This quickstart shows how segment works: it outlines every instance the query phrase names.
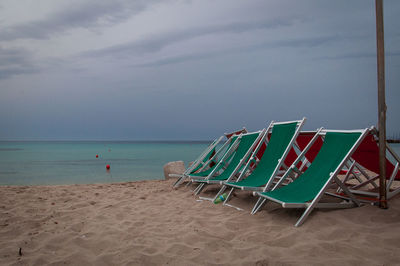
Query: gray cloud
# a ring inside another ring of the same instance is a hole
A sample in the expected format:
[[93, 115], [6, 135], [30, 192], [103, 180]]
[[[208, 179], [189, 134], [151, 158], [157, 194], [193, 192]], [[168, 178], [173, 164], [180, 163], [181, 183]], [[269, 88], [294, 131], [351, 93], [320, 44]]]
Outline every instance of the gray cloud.
[[39, 69], [36, 68], [31, 66], [20, 66], [16, 67], [12, 67], [5, 69], [0, 69], [0, 80], [2, 79], [6, 79], [16, 75], [26, 74], [30, 74], [39, 72]]
[[62, 33], [72, 28], [88, 28], [100, 26], [105, 26], [115, 24], [125, 20], [130, 17], [146, 9], [149, 5], [154, 3], [156, 1], [144, 0], [142, 1], [95, 1], [85, 2], [80, 5], [74, 5], [64, 10], [53, 13], [44, 19], [27, 22], [7, 27], [3, 27], [0, 33], [0, 40], [7, 41], [22, 39], [49, 39], [52, 35]]
[[8, 66], [18, 64], [26, 64], [27, 58], [28, 57], [30, 57], [30, 54], [25, 50], [15, 48], [11, 48], [7, 49], [0, 47], [0, 67]]
[[341, 38], [335, 35], [336, 36], [324, 36], [304, 38], [291, 39], [266, 42], [259, 44], [251, 45], [243, 47], [237, 47], [223, 50], [219, 50], [210, 52], [203, 52], [196, 54], [188, 54], [164, 58], [159, 60], [157, 60], [142, 64], [133, 65], [133, 67], [154, 67], [185, 62], [190, 61], [194, 61], [209, 58], [222, 56], [230, 54], [246, 53], [258, 51], [263, 50], [279, 48], [292, 48], [311, 47], [315, 47], [319, 46], [336, 41], [339, 41]]
[[6, 79], [13, 76], [21, 74], [26, 74], [39, 72], [40, 68], [33, 63], [33, 59], [31, 54], [27, 50], [14, 48], [9, 48], [7, 49], [0, 47], [0, 79]]
[[[5, 8], [0, 13], [0, 67], [0, 122], [5, 130], [0, 132], [0, 139], [19, 137], [27, 139], [34, 137], [60, 139], [99, 138], [110, 139], [205, 139], [245, 125], [250, 130], [264, 128], [268, 120], [290, 120], [308, 116], [306, 130], [322, 126], [329, 128], [354, 128], [370, 126], [376, 122], [376, 98], [375, 19], [373, 1], [366, 5], [365, 0], [343, 1], [240, 0], [196, 1], [169, 0], [168, 4], [160, 0], [117, 1], [93, 0], [54, 1], [46, 0], [36, 9], [30, 10], [34, 18], [27, 24], [26, 7], [14, 1], [2, 1]], [[398, 73], [400, 62], [398, 17], [400, 1], [385, 1], [386, 80], [388, 113], [388, 134], [399, 132], [400, 126], [397, 120], [400, 77]], [[102, 33], [90, 35], [90, 31]]]
[[285, 27], [295, 24], [296, 19], [279, 18], [265, 21], [255, 21], [239, 22], [227, 24], [190, 28], [184, 30], [166, 33], [138, 41], [118, 45], [98, 50], [84, 52], [80, 55], [87, 57], [112, 56], [111, 57], [124, 55], [125, 56], [135, 54], [156, 52], [161, 50], [166, 46], [200, 37], [207, 35], [231, 33], [241, 33], [249, 31], [270, 29], [274, 28]]

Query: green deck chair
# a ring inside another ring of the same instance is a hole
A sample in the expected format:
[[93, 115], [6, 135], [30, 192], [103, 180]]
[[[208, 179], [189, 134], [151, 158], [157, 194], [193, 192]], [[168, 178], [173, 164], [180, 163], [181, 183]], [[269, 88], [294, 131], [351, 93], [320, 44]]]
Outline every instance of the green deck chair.
[[239, 188], [243, 190], [260, 191], [265, 190], [263, 191], [268, 191], [282, 166], [288, 153], [293, 146], [298, 135], [305, 121], [304, 117], [303, 120], [276, 123], [276, 122], [271, 123], [271, 136], [264, 153], [253, 172], [243, 180], [241, 175], [236, 181], [224, 182], [224, 185], [217, 195], [217, 197], [222, 194], [226, 187], [232, 187], [224, 202], [226, 203], [235, 188]]
[[[189, 174], [187, 176], [188, 178], [195, 179], [199, 179], [199, 178], [203, 179], [207, 177], [215, 168], [217, 172], [226, 165], [235, 152], [235, 151], [231, 150], [231, 148], [234, 144], [238, 136], [232, 136], [228, 141], [226, 146], [220, 156], [220, 160], [216, 161], [213, 166], [210, 167], [204, 170], [203, 169], [205, 168], [201, 167], [198, 171], [198, 172], [193, 171]], [[214, 157], [211, 158], [211, 160], [216, 160]], [[205, 165], [209, 164], [210, 163], [206, 162]], [[225, 154], [227, 154], [226, 158]], [[218, 163], [222, 161], [222, 163]]]
[[213, 157], [215, 153], [215, 148], [224, 137], [224, 135], [213, 141], [200, 155], [193, 163], [193, 164], [186, 169], [184, 173], [180, 175], [170, 174], [170, 176], [174, 177], [178, 177], [177, 181], [173, 184], [173, 188], [179, 186], [183, 181], [188, 173], [190, 173], [198, 171], [202, 168], [203, 168], [204, 164], [210, 160], [210, 156]]
[[[282, 205], [285, 208], [307, 208], [295, 225], [300, 226], [315, 207], [326, 208], [345, 208], [359, 206], [359, 202], [343, 183], [337, 177], [338, 174], [367, 133], [368, 129], [363, 130], [343, 131], [336, 131], [320, 130], [318, 132], [285, 174], [282, 178], [277, 186], [281, 184], [291, 171], [299, 172], [296, 166], [300, 159], [312, 145], [319, 135], [325, 136], [323, 145], [316, 157], [308, 169], [291, 183], [271, 191], [257, 193], [260, 198], [258, 204], [253, 210], [253, 215], [264, 204], [266, 200], [270, 200]], [[318, 203], [324, 194], [329, 186], [334, 181], [344, 192], [349, 197], [345, 197], [329, 193], [329, 195], [348, 200], [346, 202], [336, 203]]]
[[[238, 136], [236, 142], [238, 142], [237, 149], [232, 145], [231, 149], [236, 149], [229, 163], [225, 169], [221, 168], [220, 166], [223, 162], [221, 161], [216, 165], [214, 170], [204, 179], [192, 179], [193, 183], [194, 182], [200, 183], [198, 187], [194, 190], [195, 194], [199, 194], [206, 184], [214, 183], [218, 183], [227, 179], [238, 172], [244, 165], [247, 161], [247, 159], [254, 149], [257, 144], [260, 140], [265, 134], [266, 130], [264, 130], [253, 133], [249, 133]], [[218, 170], [222, 170], [222, 173], [218, 173]]]
[[[203, 178], [207, 177], [224, 157], [225, 153], [228, 152], [235, 141], [237, 137], [236, 132], [232, 132], [234, 133], [227, 133], [230, 134], [227, 141], [213, 154], [212, 154], [219, 142], [222, 140], [223, 136], [222, 136], [207, 147], [207, 148], [191, 166], [187, 168], [183, 174], [178, 175], [174, 174], [169, 176], [178, 177], [177, 181], [173, 185], [173, 187], [177, 187], [187, 178], [192, 178], [193, 176], [197, 178]], [[237, 132], [240, 134], [246, 130], [245, 128]], [[224, 167], [224, 164], [221, 164], [220, 167]], [[219, 155], [220, 159], [217, 159]], [[213, 165], [210, 164], [213, 162]]]
[[[230, 148], [236, 139], [236, 137], [242, 134], [247, 133], [247, 130], [244, 126], [242, 129], [238, 130], [228, 133], [224, 133], [227, 140], [216, 152], [215, 149], [219, 142], [222, 140], [223, 136], [220, 137], [217, 142], [212, 144], [213, 150], [212, 149], [206, 157], [201, 161], [196, 160], [191, 167], [186, 170], [184, 174], [190, 178], [191, 176], [198, 177], [207, 177], [211, 172], [217, 164], [219, 160], [217, 156], [223, 158], [225, 153], [229, 151]], [[227, 157], [228, 161], [230, 157]]]
[[204, 166], [209, 160], [214, 163], [216, 162], [212, 159], [216, 152], [215, 148], [213, 148], [204, 158], [195, 168], [194, 166], [194, 169], [190, 171], [190, 174], [196, 173], [197, 172], [204, 167]]

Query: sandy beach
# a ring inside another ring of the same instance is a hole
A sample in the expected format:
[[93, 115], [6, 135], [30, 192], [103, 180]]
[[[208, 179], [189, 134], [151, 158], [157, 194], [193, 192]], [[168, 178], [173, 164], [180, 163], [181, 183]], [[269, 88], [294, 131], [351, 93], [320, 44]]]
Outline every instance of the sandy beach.
[[[0, 265], [7, 265], [281, 265], [398, 265], [400, 258], [400, 199], [397, 197], [390, 201], [388, 210], [382, 210], [374, 206], [366, 205], [360, 208], [333, 210], [315, 210], [303, 226], [296, 228], [294, 224], [302, 210], [283, 209], [273, 204], [268, 205], [255, 215], [248, 214], [256, 199], [248, 193], [239, 193], [231, 200], [231, 204], [240, 207], [243, 211], [201, 200], [193, 196], [189, 187], [172, 188], [173, 180], [160, 180], [110, 184], [51, 186], [0, 187]], [[205, 196], [212, 196], [216, 191], [212, 187], [201, 194]]]

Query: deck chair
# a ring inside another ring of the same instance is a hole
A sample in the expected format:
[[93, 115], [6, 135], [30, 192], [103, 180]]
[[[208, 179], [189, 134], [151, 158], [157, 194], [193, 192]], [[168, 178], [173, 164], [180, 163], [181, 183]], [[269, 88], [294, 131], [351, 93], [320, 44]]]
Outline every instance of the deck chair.
[[228, 133], [224, 133], [225, 137], [228, 139], [230, 139], [232, 136], [237, 135], [248, 133], [247, 129], [244, 126], [242, 129], [234, 131]]
[[[297, 159], [299, 155], [305, 148], [310, 142], [316, 134], [317, 130], [313, 131], [301, 131], [297, 137], [295, 142], [296, 146], [292, 149], [289, 152], [285, 160], [285, 165], [290, 166]], [[318, 153], [321, 147], [323, 142], [321, 137], [318, 137], [316, 141], [313, 144], [308, 150], [301, 162], [295, 166], [301, 171], [303, 171], [309, 167]], [[297, 146], [298, 150], [294, 150]]]
[[[266, 132], [266, 128], [261, 131], [250, 133], [242, 134], [236, 137], [236, 139], [234, 143], [228, 152], [225, 156], [229, 156], [229, 154], [233, 154], [232, 158], [228, 161], [224, 160], [224, 158], [219, 162], [215, 168], [206, 178], [202, 179], [196, 178], [192, 179], [192, 182], [199, 183], [198, 187], [194, 191], [196, 195], [200, 193], [203, 188], [208, 184], [212, 184], [221, 182], [230, 178], [238, 173], [241, 169], [247, 162], [250, 156], [253, 152], [256, 146], [264, 136]], [[225, 169], [220, 167], [224, 162], [228, 162], [228, 163]]]
[[[268, 200], [281, 204], [283, 208], [307, 208], [295, 225], [296, 227], [302, 224], [314, 208], [347, 208], [361, 205], [359, 201], [337, 177], [340, 171], [361, 142], [368, 133], [368, 129], [348, 131], [342, 131], [324, 130], [320, 129], [316, 135], [302, 152], [297, 160], [291, 166], [278, 183], [275, 190], [255, 193], [260, 197], [255, 207], [252, 212], [252, 214], [256, 213], [264, 203]], [[315, 141], [319, 135], [324, 135], [324, 142], [319, 152], [310, 166], [303, 174], [295, 166]], [[346, 202], [336, 203], [320, 203], [319, 201], [324, 194], [338, 197], [346, 200]], [[348, 197], [345, 197], [331, 193], [327, 193], [327, 188], [334, 183], [339, 186]], [[294, 181], [284, 186], [278, 187], [292, 172], [296, 172], [299, 176]]]
[[205, 165], [208, 160], [211, 160], [210, 167], [212, 167], [215, 163], [214, 159], [213, 161], [212, 158], [215, 155], [216, 151], [215, 146], [213, 149], [209, 151], [207, 155], [198, 163], [196, 167], [191, 167], [192, 171], [191, 169], [190, 173], [195, 173], [201, 170]]
[[221, 141], [225, 137], [222, 136], [211, 143], [203, 152], [193, 163], [192, 165], [187, 168], [183, 174], [179, 175], [174, 174], [170, 174], [171, 177], [178, 177], [177, 181], [173, 185], [173, 187], [177, 187], [187, 178], [193, 175], [201, 177], [205, 177], [209, 175], [209, 174], [214, 168], [217, 164], [218, 160], [218, 156], [223, 157], [224, 153], [227, 152], [235, 139], [234, 137], [240, 134], [248, 132], [245, 127], [243, 129], [224, 134], [227, 139], [227, 141], [220, 147], [216, 150], [217, 146]]
[[[278, 173], [284, 164], [286, 157], [295, 144], [296, 139], [305, 122], [305, 117], [301, 120], [285, 122], [271, 122], [267, 131], [271, 133], [270, 138], [263, 155], [253, 171], [245, 178], [245, 171], [243, 171], [236, 181], [232, 180], [228, 180], [224, 182], [222, 187], [216, 196], [217, 197], [222, 194], [227, 187], [231, 188], [224, 202], [225, 205], [232, 194], [233, 190], [238, 188], [244, 190], [257, 191], [268, 191], [271, 187]], [[250, 160], [245, 168], [246, 171], [251, 162]]]
[[183, 180], [185, 176], [186, 175], [193, 172], [200, 170], [211, 157], [215, 155], [215, 148], [220, 142], [224, 137], [225, 136], [222, 136], [217, 139], [214, 140], [200, 155], [193, 163], [192, 165], [188, 167], [182, 175], [170, 174], [170, 177], [178, 177], [177, 181], [173, 184], [174, 187], [179, 186], [179, 185]]
[[[380, 177], [379, 162], [378, 130], [374, 127], [372, 127], [369, 132], [351, 158], [355, 159], [349, 167], [349, 172], [354, 169], [359, 173], [352, 172], [351, 174], [359, 181], [358, 183], [349, 185], [349, 188], [352, 193], [369, 197], [373, 200], [378, 201], [379, 199], [379, 193], [375, 191], [366, 191], [367, 185], [372, 185], [373, 190], [378, 188], [378, 186], [375, 182]], [[400, 181], [400, 175], [399, 167], [400, 163], [400, 158], [387, 142], [386, 144], [386, 174], [387, 182], [386, 187], [387, 195], [387, 199], [389, 199], [400, 193], [400, 187], [396, 188], [392, 188], [395, 180]], [[349, 179], [350, 175], [346, 175], [345, 182]], [[364, 171], [366, 168], [370, 172]]]
[[240, 142], [240, 136], [232, 136], [224, 145], [224, 146], [220, 149], [224, 151], [220, 153], [223, 154], [217, 163], [205, 170], [201, 168], [201, 171], [187, 175], [187, 177], [189, 180], [188, 185], [189, 185], [199, 180], [205, 180], [209, 178], [209, 176], [213, 175], [217, 175], [219, 173], [223, 172], [228, 166], [231, 160], [234, 156], [236, 152]]
[[239, 136], [232, 136], [221, 148], [222, 152], [221, 153], [221, 157], [215, 165], [211, 166], [206, 169], [203, 168], [196, 172], [193, 172], [188, 175], [188, 178], [193, 179], [204, 179], [209, 176], [209, 174], [215, 170], [217, 172], [226, 166], [229, 161], [232, 157], [235, 152], [238, 145]]

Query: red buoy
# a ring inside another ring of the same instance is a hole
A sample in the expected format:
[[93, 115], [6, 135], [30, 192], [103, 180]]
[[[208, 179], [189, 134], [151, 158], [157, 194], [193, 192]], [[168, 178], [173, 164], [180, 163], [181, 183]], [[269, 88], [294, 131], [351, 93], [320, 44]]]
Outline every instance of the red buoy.
[[99, 157], [97, 153], [96, 156], [97, 159]]
[[107, 171], [108, 170], [110, 169], [110, 165], [108, 163], [106, 166]]

